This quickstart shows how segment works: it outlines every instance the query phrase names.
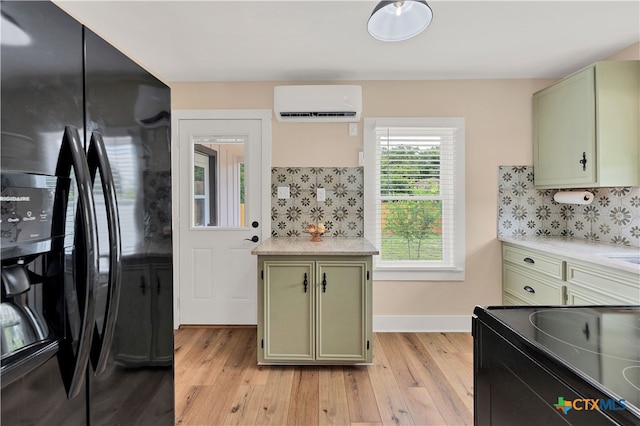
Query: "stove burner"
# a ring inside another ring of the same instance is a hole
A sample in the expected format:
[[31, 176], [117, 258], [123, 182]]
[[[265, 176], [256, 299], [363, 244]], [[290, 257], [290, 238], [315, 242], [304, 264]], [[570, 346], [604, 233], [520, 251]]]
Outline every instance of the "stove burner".
[[633, 387], [640, 392], [640, 366], [630, 366], [622, 369], [622, 374], [626, 381]]
[[[569, 309], [556, 308], [537, 310], [529, 315], [529, 320], [535, 329], [545, 337], [553, 340], [547, 342], [557, 349], [559, 344], [563, 344], [578, 350], [611, 358], [640, 364], [640, 328], [635, 321], [630, 323], [627, 319], [637, 319], [636, 313], [621, 309], [612, 308], [609, 312], [595, 311], [584, 310], [576, 311]], [[607, 327], [606, 340], [604, 340], [602, 331], [603, 327]]]

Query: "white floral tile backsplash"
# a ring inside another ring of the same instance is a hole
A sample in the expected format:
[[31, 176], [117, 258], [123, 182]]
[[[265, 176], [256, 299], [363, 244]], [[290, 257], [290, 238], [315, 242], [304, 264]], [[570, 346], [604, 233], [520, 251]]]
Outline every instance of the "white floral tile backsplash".
[[595, 241], [631, 246], [640, 247], [640, 187], [590, 188], [585, 189], [594, 194], [594, 201], [589, 205], [559, 204], [552, 199], [557, 190], [535, 190], [534, 185], [534, 171], [532, 166], [499, 166], [498, 187], [498, 236], [570, 236]]
[[[272, 171], [271, 188], [271, 210], [272, 236], [303, 236], [309, 223], [324, 223], [326, 230], [325, 235], [337, 237], [362, 237], [364, 233], [363, 167], [273, 167]], [[278, 199], [278, 187], [289, 187], [290, 199]], [[317, 188], [325, 188], [325, 201], [317, 201]]]

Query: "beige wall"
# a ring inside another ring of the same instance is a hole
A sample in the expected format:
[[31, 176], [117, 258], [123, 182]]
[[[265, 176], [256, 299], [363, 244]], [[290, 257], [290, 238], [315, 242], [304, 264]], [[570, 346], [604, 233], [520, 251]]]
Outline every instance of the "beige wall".
[[606, 60], [640, 60], [640, 41], [606, 58]]
[[[500, 244], [496, 239], [497, 165], [532, 165], [531, 95], [555, 80], [520, 79], [515, 80], [455, 80], [330, 82], [330, 84], [361, 84], [363, 89], [363, 117], [461, 116], [466, 118], [466, 281], [459, 282], [374, 282], [374, 315], [470, 315], [475, 305], [501, 304], [501, 259]], [[357, 151], [363, 144], [361, 120], [357, 137], [349, 137], [347, 123], [278, 123], [274, 118], [272, 136], [272, 166], [357, 166]], [[289, 82], [231, 82], [227, 83], [172, 83], [172, 108], [177, 109], [273, 109], [273, 87], [278, 84], [301, 84]], [[615, 59], [638, 59], [638, 44], [621, 52]]]

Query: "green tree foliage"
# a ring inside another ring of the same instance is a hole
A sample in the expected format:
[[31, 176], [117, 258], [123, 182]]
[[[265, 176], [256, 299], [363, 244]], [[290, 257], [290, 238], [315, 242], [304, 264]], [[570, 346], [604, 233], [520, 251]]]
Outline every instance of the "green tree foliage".
[[399, 200], [385, 203], [386, 216], [385, 216], [384, 231], [401, 238], [406, 242], [406, 253], [399, 256], [407, 260], [422, 259], [423, 244], [431, 238], [434, 234], [434, 229], [441, 216], [441, 209], [434, 210], [432, 206], [435, 201], [415, 200]]

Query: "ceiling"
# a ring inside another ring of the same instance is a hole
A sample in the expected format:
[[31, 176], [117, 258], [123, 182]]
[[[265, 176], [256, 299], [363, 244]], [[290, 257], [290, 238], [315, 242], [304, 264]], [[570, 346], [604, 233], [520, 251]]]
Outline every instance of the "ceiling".
[[242, 1], [138, 1], [54, 0], [58, 5], [165, 81], [295, 81], [549, 78], [562, 77], [640, 41], [640, 0], [624, 1], [428, 1], [434, 13], [433, 23], [419, 36], [403, 42], [385, 43], [369, 37], [366, 27], [367, 20], [378, 1]]

